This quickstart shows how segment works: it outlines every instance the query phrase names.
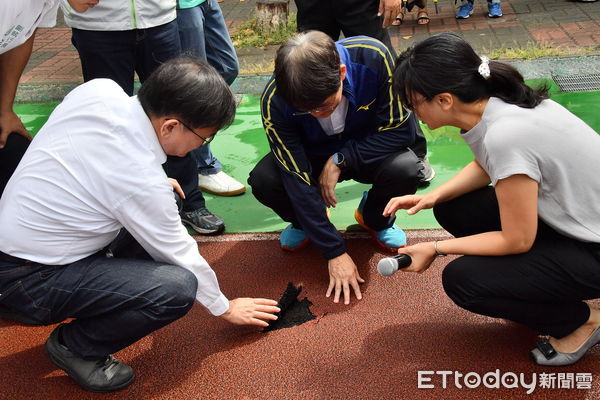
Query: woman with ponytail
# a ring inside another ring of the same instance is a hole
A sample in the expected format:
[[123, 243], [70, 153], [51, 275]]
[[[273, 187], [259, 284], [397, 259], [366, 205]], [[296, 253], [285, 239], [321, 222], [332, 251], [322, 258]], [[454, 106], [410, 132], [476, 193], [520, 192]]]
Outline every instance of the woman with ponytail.
[[600, 169], [600, 137], [592, 128], [548, 97], [546, 88], [534, 89], [527, 86], [519, 72], [509, 65], [479, 57], [467, 42], [457, 35], [444, 33], [429, 38], [407, 50], [398, 58], [392, 86], [404, 104], [432, 129], [444, 126], [458, 126], [476, 158], [450, 180], [426, 194], [392, 198], [384, 211], [384, 215], [394, 215], [398, 209], [407, 209], [410, 216], [422, 209], [432, 208], [439, 223], [456, 238], [408, 246], [398, 251], [412, 256], [412, 263], [405, 271], [424, 272], [436, 257], [449, 254], [462, 255], [446, 265], [443, 275], [443, 286], [449, 297], [459, 306], [475, 313], [514, 321], [525, 325], [548, 337], [538, 340], [530, 355], [537, 364], [559, 366], [576, 363], [593, 345], [600, 343], [600, 310], [590, 307], [584, 300], [600, 298], [600, 180], [596, 174]]

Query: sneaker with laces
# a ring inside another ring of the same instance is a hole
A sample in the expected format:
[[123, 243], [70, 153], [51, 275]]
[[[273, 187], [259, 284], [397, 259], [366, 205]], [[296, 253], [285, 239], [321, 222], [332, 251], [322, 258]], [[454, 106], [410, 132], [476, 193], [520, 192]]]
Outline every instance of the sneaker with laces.
[[241, 183], [221, 170], [218, 173], [205, 175], [201, 174], [198, 174], [198, 188], [202, 191], [222, 196], [233, 196], [245, 193], [246, 187]]
[[429, 162], [427, 155], [421, 160], [419, 160], [420, 169], [419, 174], [419, 187], [428, 186], [435, 176], [436, 175], [435, 171]]
[[500, 2], [488, 2], [488, 17], [491, 18], [497, 18], [502, 17], [503, 14], [501, 9]]
[[110, 392], [122, 389], [130, 385], [135, 380], [135, 374], [130, 366], [121, 362], [110, 355], [104, 358], [95, 360], [86, 359], [78, 356], [72, 352], [64, 345], [60, 343], [59, 338], [60, 331], [65, 324], [61, 324], [53, 331], [45, 344], [45, 351], [50, 360], [69, 375], [74, 380], [81, 386], [88, 391], [100, 393]]
[[300, 229], [295, 228], [291, 223], [281, 232], [280, 237], [280, 245], [283, 250], [289, 251], [293, 252], [301, 249], [305, 247], [310, 243], [310, 239], [304, 231]]
[[455, 19], [466, 19], [470, 17], [472, 15], [474, 6], [472, 2], [467, 1], [459, 7], [455, 17], [457, 18]]
[[355, 219], [363, 228], [367, 230], [376, 242], [384, 249], [391, 252], [396, 252], [398, 248], [406, 246], [406, 235], [404, 231], [394, 224], [391, 227], [376, 231], [366, 225], [362, 217], [364, 206], [369, 192], [364, 192], [359, 206], [355, 212]]
[[215, 235], [221, 233], [225, 230], [224, 220], [219, 216], [210, 212], [205, 206], [192, 211], [183, 211], [181, 214], [181, 219], [184, 224], [189, 226], [194, 229], [197, 233], [205, 235]]

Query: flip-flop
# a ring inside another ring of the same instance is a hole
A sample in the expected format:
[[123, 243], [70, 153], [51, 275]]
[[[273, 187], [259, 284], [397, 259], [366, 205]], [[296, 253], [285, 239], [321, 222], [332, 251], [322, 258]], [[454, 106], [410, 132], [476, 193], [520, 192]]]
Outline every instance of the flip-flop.
[[430, 19], [426, 11], [422, 10], [423, 11], [419, 11], [417, 15], [417, 24], [422, 25], [428, 24], [430, 21]]
[[404, 17], [404, 13], [402, 12], [400, 12], [396, 17], [392, 23], [391, 25], [396, 26], [398, 26], [402, 24]]

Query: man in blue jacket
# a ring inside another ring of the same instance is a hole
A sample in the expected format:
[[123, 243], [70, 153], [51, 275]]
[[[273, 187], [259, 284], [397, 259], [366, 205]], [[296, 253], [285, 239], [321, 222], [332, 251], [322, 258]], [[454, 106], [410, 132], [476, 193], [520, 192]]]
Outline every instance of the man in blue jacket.
[[346, 252], [344, 240], [327, 216], [327, 208], [336, 206], [335, 186], [337, 182], [349, 179], [373, 185], [364, 195], [355, 214], [357, 220], [381, 246], [392, 251], [406, 244], [405, 233], [394, 224], [394, 218], [383, 217], [382, 212], [389, 199], [395, 196], [415, 193], [422, 163], [410, 148], [415, 142], [415, 122], [412, 114], [404, 110], [392, 93], [391, 83], [393, 60], [387, 48], [379, 41], [365, 36], [352, 37], [335, 42], [323, 32], [309, 31], [294, 36], [281, 46], [277, 53], [274, 74], [263, 92], [261, 103], [261, 113], [271, 150], [254, 168], [248, 181], [256, 198], [290, 224], [281, 234], [280, 240], [282, 249], [295, 251], [312, 241], [328, 261], [330, 280], [326, 296], [333, 294], [336, 303], [343, 292], [345, 304], [349, 304], [351, 290], [361, 300], [359, 284], [363, 282], [352, 259]]

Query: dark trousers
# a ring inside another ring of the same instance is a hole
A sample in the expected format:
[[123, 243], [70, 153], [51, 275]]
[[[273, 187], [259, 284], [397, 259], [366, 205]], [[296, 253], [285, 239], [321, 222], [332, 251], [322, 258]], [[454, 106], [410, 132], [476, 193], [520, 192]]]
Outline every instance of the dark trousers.
[[[176, 21], [152, 28], [123, 31], [89, 31], [73, 28], [72, 33], [72, 41], [78, 52], [81, 61], [84, 80], [87, 81], [98, 78], [109, 78], [118, 83], [129, 96], [133, 95], [134, 89], [134, 73], [136, 73], [142, 83], [161, 64], [181, 54], [181, 48], [178, 29]], [[203, 207], [205, 203], [202, 193], [197, 187], [198, 179], [195, 165], [189, 154], [184, 157], [169, 156], [164, 168], [168, 176], [177, 180], [182, 187], [186, 196], [183, 207], [187, 211]]]
[[65, 343], [70, 350], [82, 357], [101, 358], [125, 348], [143, 337], [185, 315], [194, 304], [197, 285], [196, 277], [188, 270], [181, 267], [153, 261], [129, 234], [123, 231], [111, 247], [113, 257], [107, 257], [105, 250], [68, 265], [57, 266], [26, 262], [19, 263], [0, 261], [0, 304], [44, 324], [53, 324], [69, 318], [75, 318], [61, 330]]
[[386, 45], [395, 59], [396, 53], [392, 45], [388, 31], [382, 27], [383, 17], [377, 16], [380, 0], [295, 0], [297, 8], [297, 28], [299, 32], [310, 30], [319, 30], [330, 36], [334, 41], [338, 40], [341, 32], [347, 37], [363, 35], [378, 39]]
[[8, 137], [4, 148], [0, 149], [0, 198], [8, 182], [18, 165], [28, 147], [30, 142], [20, 134], [12, 132]]
[[[363, 166], [360, 171], [354, 174], [344, 173], [340, 176], [340, 181], [351, 179], [363, 183], [372, 184], [363, 212], [364, 221], [371, 229], [380, 230], [389, 227], [393, 224], [394, 218], [383, 217], [382, 213], [387, 203], [392, 197], [415, 193], [419, 181], [418, 176], [419, 168], [417, 156], [410, 150], [391, 154], [381, 162]], [[276, 163], [273, 153], [269, 153], [259, 162], [251, 172], [248, 182], [252, 189], [253, 194], [261, 203], [270, 208], [285, 221], [292, 223], [295, 227], [300, 228], [291, 200], [284, 188], [280, 169]], [[313, 181], [318, 183], [318, 178], [328, 157], [311, 159]]]
[[[523, 324], [538, 332], [560, 338], [572, 332], [588, 320], [590, 314], [588, 306], [582, 301], [600, 297], [600, 244], [583, 242], [564, 236], [539, 220], [536, 239], [531, 249], [526, 253], [503, 256], [462, 256], [449, 263], [443, 273], [443, 286], [449, 297], [459, 306], [475, 313], [493, 317], [506, 319]], [[497, 199], [493, 187], [486, 187], [434, 207], [434, 214], [439, 223], [454, 236], [458, 237], [501, 229]]]

